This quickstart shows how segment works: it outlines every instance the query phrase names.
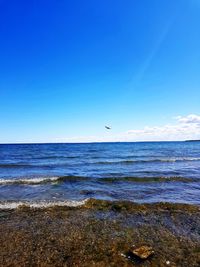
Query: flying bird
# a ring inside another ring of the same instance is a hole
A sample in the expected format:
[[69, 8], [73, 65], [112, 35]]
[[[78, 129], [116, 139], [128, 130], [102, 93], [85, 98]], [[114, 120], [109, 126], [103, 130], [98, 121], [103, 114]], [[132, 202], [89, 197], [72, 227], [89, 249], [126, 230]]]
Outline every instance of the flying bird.
[[111, 130], [111, 127], [107, 126], [105, 126], [106, 129]]

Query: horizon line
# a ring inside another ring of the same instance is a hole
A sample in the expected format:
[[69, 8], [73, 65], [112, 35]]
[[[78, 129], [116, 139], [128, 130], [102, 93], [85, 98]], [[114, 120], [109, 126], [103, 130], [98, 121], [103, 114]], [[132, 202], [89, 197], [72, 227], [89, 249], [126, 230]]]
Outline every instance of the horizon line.
[[158, 141], [160, 140], [154, 141], [156, 140], [148, 141], [102, 141], [84, 142], [18, 142], [4, 143], [0, 143], [0, 145], [23, 145], [42, 144], [88, 144], [105, 143], [153, 143], [170, 142], [190, 142], [199, 141], [200, 143], [200, 140], [192, 139], [194, 140], [166, 140]]

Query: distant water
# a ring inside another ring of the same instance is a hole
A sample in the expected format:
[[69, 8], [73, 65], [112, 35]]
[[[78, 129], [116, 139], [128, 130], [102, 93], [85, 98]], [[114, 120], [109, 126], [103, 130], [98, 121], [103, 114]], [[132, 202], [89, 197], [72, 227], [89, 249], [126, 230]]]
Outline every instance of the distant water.
[[72, 205], [84, 203], [85, 199], [91, 198], [111, 200], [127, 200], [140, 203], [167, 202], [181, 203], [200, 204], [200, 142], [140, 142], [138, 143], [104, 143], [82, 144], [46, 144], [0, 145], [0, 208], [11, 205], [10, 206], [14, 207], [21, 203], [30, 203], [34, 206], [41, 205], [53, 205], [57, 203], [61, 205]]

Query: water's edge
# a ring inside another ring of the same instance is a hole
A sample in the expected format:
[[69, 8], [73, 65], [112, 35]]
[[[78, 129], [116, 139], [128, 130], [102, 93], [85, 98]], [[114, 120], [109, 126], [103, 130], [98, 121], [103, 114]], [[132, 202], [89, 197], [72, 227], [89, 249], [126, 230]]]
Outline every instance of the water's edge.
[[69, 209], [77, 208], [84, 209], [111, 210], [120, 211], [143, 210], [153, 209], [164, 210], [181, 210], [200, 211], [200, 205], [194, 205], [182, 203], [159, 202], [155, 203], [137, 203], [129, 201], [114, 201], [94, 199], [90, 198], [91, 199], [86, 199], [79, 201], [72, 200], [66, 201], [20, 201], [16, 202], [12, 201], [0, 201], [0, 210], [7, 210], [24, 209], [43, 210], [51, 208], [60, 210], [64, 208]]

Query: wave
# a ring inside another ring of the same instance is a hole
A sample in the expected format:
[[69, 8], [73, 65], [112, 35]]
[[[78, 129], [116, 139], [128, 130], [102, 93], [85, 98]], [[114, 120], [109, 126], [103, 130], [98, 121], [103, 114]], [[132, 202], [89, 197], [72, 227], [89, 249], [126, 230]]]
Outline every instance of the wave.
[[139, 160], [129, 160], [113, 161], [103, 161], [95, 162], [94, 164], [104, 165], [117, 164], [127, 164], [144, 163], [148, 163], [165, 162], [178, 162], [195, 161], [200, 161], [200, 158], [165, 158], [161, 159], [155, 159]]
[[[131, 159], [111, 161], [98, 161], [90, 163], [91, 162], [85, 162], [84, 164], [106, 165], [114, 165], [118, 164], [123, 165], [128, 165], [142, 163], [140, 164], [157, 163], [162, 163], [167, 162], [171, 163], [178, 162], [199, 161], [200, 161], [200, 157], [193, 158], [189, 158], [185, 157], [187, 158], [165, 158], [145, 159]], [[66, 165], [70, 163], [68, 162], [61, 163], [45, 164], [41, 162], [39, 163], [41, 164], [21, 163], [0, 163], [0, 169], [7, 168], [7, 169], [14, 168], [14, 169], [21, 168], [53, 168], [59, 166], [68, 166]], [[59, 160], [59, 157], [55, 157], [53, 156], [45, 159], [54, 159], [58, 158]], [[64, 157], [70, 159], [74, 159], [78, 157], [68, 156], [70, 157]], [[76, 162], [77, 166], [78, 165], [80, 163]], [[41, 160], [46, 158], [40, 158]]]
[[161, 210], [174, 211], [184, 211], [195, 212], [200, 212], [200, 205], [193, 205], [185, 203], [158, 202], [152, 203], [137, 203], [132, 201], [118, 200], [104, 200], [91, 198], [87, 198], [83, 200], [74, 200], [52, 201], [16, 201], [18, 202], [12, 201], [0, 201], [0, 210], [11, 210], [29, 208], [37, 209], [41, 209], [56, 208], [56, 209], [63, 208], [75, 208], [88, 209], [105, 211], [109, 211], [109, 210], [117, 212], [130, 211], [130, 212], [135, 211], [151, 211], [149, 212]]
[[18, 179], [0, 179], [0, 185], [4, 185], [17, 184], [32, 184], [32, 185], [36, 184], [49, 183], [57, 181], [58, 177], [52, 177], [48, 178], [42, 177], [40, 178], [36, 178], [24, 179], [26, 178]]
[[97, 177], [75, 176], [63, 176], [59, 177], [45, 177], [31, 178], [9, 179], [0, 179], [0, 185], [4, 186], [7, 185], [29, 185], [56, 184], [60, 184], [65, 182], [69, 182], [71, 183], [89, 181], [101, 183], [109, 183], [128, 182], [146, 183], [151, 182], [199, 182], [200, 180], [200, 179], [196, 178], [192, 178], [177, 176], [148, 176], [144, 177], [136, 176], [108, 177], [101, 177], [97, 178]]
[[75, 176], [63, 176], [61, 177], [47, 177], [29, 178], [11, 179], [0, 179], [0, 185], [18, 185], [22, 184], [33, 185], [43, 184], [52, 183], [61, 183], [66, 181], [71, 182], [75, 182], [87, 180], [89, 179], [87, 177]]
[[62, 207], [78, 207], [84, 205], [88, 199], [83, 199], [85, 200], [77, 201], [73, 200], [57, 201], [37, 201], [33, 202], [27, 201], [16, 201], [18, 202], [10, 201], [0, 202], [0, 210], [5, 209], [16, 209], [21, 207], [36, 208], [48, 208], [57, 206]]
[[14, 168], [29, 168], [33, 169], [32, 168], [36, 169], [41, 168], [53, 168], [59, 166], [65, 166], [69, 163], [65, 162], [67, 163], [56, 163], [42, 164], [44, 163], [36, 164], [20, 164], [22, 163], [14, 164], [13, 163], [7, 164], [0, 164], [0, 169], [3, 168], [11, 169]]
[[34, 165], [26, 164], [16, 164], [10, 163], [8, 164], [0, 164], [0, 168], [17, 168], [24, 167], [22, 168], [27, 167], [31, 167]]
[[187, 161], [185, 162], [190, 161], [200, 161], [200, 158], [196, 157], [198, 158], [174, 158], [164, 159], [160, 159], [157, 161], [166, 162], [182, 162]]
[[43, 160], [48, 159], [72, 159], [79, 158], [79, 156], [60, 156], [57, 155], [53, 156], [44, 156], [38, 157], [34, 157], [32, 158], [38, 160], [42, 160], [45, 159]]
[[185, 177], [176, 176], [168, 177], [164, 177], [160, 176], [162, 177], [124, 177], [116, 178], [118, 177], [101, 178], [100, 181], [102, 181], [106, 183], [123, 182], [133, 182], [144, 183], [161, 182], [191, 182], [200, 181], [200, 179], [189, 178]]
[[16, 168], [37, 168], [35, 169], [40, 168], [50, 168], [58, 165], [56, 164], [57, 165], [51, 164], [31, 164], [15, 163], [10, 163], [8, 164], [0, 164], [0, 169], [3, 168], [1, 169], [5, 168], [9, 169]]

